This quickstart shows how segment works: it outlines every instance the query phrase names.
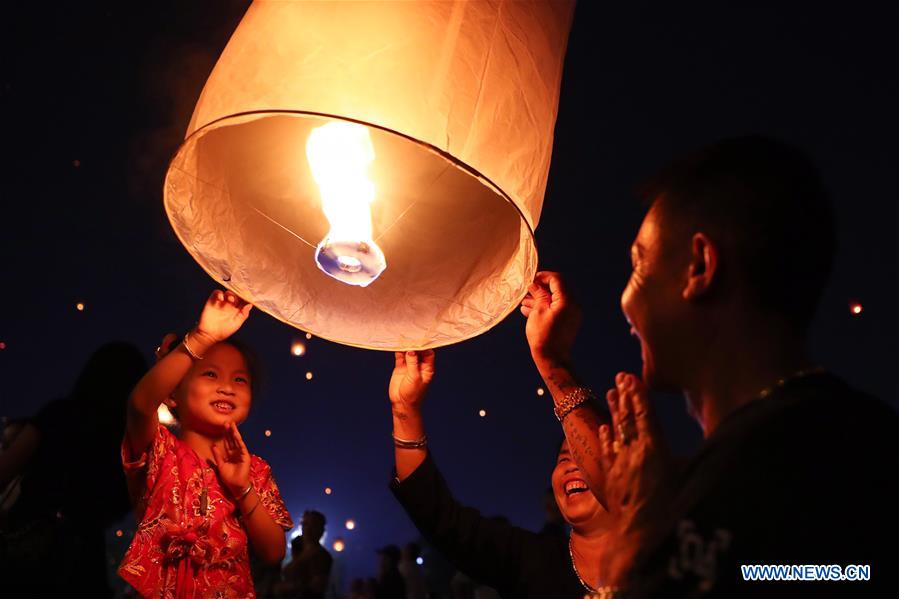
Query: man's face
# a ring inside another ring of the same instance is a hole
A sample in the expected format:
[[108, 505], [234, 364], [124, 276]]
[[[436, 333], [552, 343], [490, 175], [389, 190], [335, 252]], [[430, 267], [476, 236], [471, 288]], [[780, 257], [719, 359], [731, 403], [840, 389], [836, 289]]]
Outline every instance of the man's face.
[[678, 246], [673, 235], [663, 236], [663, 217], [656, 201], [646, 215], [631, 248], [632, 273], [621, 297], [622, 310], [631, 328], [631, 332], [641, 343], [642, 379], [651, 389], [672, 391], [678, 390], [683, 366], [682, 358], [686, 349], [686, 302], [682, 297], [689, 254], [689, 242], [685, 241]]

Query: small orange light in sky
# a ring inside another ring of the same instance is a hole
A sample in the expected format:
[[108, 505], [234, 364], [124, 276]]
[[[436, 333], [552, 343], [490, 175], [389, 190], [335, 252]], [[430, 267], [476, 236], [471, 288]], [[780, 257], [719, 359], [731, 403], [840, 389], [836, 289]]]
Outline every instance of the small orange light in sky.
[[345, 549], [345, 544], [343, 540], [341, 539], [336, 539], [333, 544], [333, 549], [337, 552], [341, 552]]
[[481, 417], [485, 417], [486, 415], [486, 410], [482, 409], [479, 412], [479, 416]]
[[85, 307], [84, 303], [80, 302], [79, 301], [76, 305], [76, 309], [79, 311], [83, 311], [85, 308]]

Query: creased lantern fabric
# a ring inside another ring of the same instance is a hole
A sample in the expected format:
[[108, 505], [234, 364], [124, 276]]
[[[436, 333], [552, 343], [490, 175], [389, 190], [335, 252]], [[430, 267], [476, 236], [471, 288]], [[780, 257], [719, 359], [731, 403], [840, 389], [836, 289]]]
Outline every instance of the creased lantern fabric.
[[[225, 49], [200, 96], [184, 142], [171, 164], [165, 183], [165, 207], [179, 240], [211, 276], [273, 316], [293, 326], [334, 341], [376, 349], [420, 349], [453, 343], [484, 332], [516, 308], [538, 264], [532, 231], [539, 219], [550, 161], [564, 54], [574, 2], [264, 2], [253, 3]], [[388, 266], [379, 279], [366, 288], [351, 287], [322, 275], [314, 264], [315, 246], [329, 231], [304, 151], [310, 131], [336, 117], [368, 126], [376, 156], [370, 174], [378, 190], [371, 207], [374, 239], [384, 251]]]

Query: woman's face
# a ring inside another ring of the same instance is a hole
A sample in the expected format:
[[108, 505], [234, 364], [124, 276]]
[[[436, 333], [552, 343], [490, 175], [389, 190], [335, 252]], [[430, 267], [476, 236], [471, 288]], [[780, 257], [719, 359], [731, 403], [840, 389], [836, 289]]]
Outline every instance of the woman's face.
[[597, 520], [604, 517], [608, 514], [590, 490], [581, 472], [571, 456], [567, 441], [564, 441], [558, 454], [556, 465], [552, 474], [552, 486], [557, 504], [565, 520], [575, 529], [592, 527], [597, 524]]

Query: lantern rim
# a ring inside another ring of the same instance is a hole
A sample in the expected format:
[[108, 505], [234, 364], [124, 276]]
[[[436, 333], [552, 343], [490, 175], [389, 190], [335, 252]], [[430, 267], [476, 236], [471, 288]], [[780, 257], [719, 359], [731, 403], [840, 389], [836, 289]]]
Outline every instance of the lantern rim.
[[444, 159], [486, 183], [496, 193], [513, 206], [528, 229], [529, 234], [536, 250], [535, 228], [519, 205], [491, 179], [470, 165], [438, 147], [397, 130], [367, 121], [329, 113], [291, 109], [259, 109], [234, 113], [220, 117], [201, 126], [188, 134], [181, 143], [170, 160], [166, 173], [170, 170], [172, 164], [186, 144], [196, 135], [217, 124], [230, 119], [258, 115], [286, 115], [293, 114], [327, 118], [361, 125], [377, 129], [403, 138], [413, 143], [423, 147], [439, 155]]
[[[536, 272], [539, 255], [534, 228], [519, 205], [491, 179], [473, 167], [449, 153], [433, 145], [391, 128], [366, 121], [322, 112], [287, 109], [259, 109], [234, 113], [217, 118], [190, 132], [179, 145], [169, 161], [163, 183], [164, 190], [173, 166], [181, 153], [198, 134], [204, 133], [224, 121], [246, 117], [266, 115], [293, 115], [319, 117], [354, 123], [383, 131], [402, 138], [427, 150], [434, 153], [466, 173], [482, 182], [492, 191], [515, 209], [527, 230], [529, 241], [533, 250], [533, 266], [525, 269], [534, 271], [529, 274], [531, 279]], [[449, 341], [402, 347], [373, 346], [334, 338], [320, 332], [302, 328], [284, 318], [263, 310], [267, 315], [295, 329], [312, 334], [322, 339], [345, 346], [378, 351], [399, 351], [435, 349], [452, 345], [480, 336], [506, 319], [520, 304], [527, 294], [527, 286], [516, 300], [502, 313], [487, 324], [467, 335], [455, 338]], [[202, 261], [195, 258], [172, 219], [172, 215], [166, 210], [166, 217], [180, 243], [194, 260], [214, 281], [239, 294], [239, 290], [231, 288], [231, 277], [225, 278], [214, 272]]]

